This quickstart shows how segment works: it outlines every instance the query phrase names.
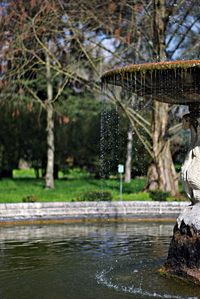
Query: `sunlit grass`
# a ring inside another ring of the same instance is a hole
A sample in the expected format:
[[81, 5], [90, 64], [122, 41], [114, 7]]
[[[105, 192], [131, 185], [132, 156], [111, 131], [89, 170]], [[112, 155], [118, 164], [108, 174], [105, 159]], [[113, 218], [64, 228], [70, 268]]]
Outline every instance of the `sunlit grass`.
[[[4, 179], [0, 180], [0, 203], [6, 202], [10, 203], [15, 202], [21, 202], [28, 196], [33, 195], [37, 197], [38, 201], [43, 202], [66, 201], [79, 201], [85, 192], [92, 191], [108, 191], [112, 193], [113, 200], [120, 200], [119, 187], [120, 187], [119, 178], [103, 180], [104, 179], [95, 179], [86, 172], [77, 169], [70, 171], [65, 175], [59, 172], [59, 178], [61, 179], [55, 181], [55, 190], [45, 190], [44, 179], [36, 179], [33, 168], [28, 170], [14, 170], [14, 179]], [[122, 199], [127, 201], [136, 200], [152, 200], [147, 192], [141, 192], [145, 184], [145, 178], [135, 178], [129, 184], [123, 183], [123, 192]]]
[[[68, 174], [64, 175], [61, 172], [59, 175], [60, 179], [55, 181], [55, 190], [46, 190], [44, 187], [44, 179], [35, 179], [34, 169], [30, 169], [28, 170], [14, 170], [14, 179], [2, 179], [0, 182], [0, 202], [22, 202], [23, 198], [32, 195], [36, 196], [39, 199], [37, 200], [42, 202], [55, 201], [75, 201], [80, 200], [85, 192], [92, 191], [110, 191], [112, 194], [113, 200], [119, 200], [119, 178], [105, 180], [99, 179], [95, 179], [86, 172], [81, 171], [77, 169], [69, 172]], [[129, 184], [124, 184], [123, 200], [149, 200], [149, 196], [148, 193], [140, 193], [145, 183], [145, 179], [135, 179]]]

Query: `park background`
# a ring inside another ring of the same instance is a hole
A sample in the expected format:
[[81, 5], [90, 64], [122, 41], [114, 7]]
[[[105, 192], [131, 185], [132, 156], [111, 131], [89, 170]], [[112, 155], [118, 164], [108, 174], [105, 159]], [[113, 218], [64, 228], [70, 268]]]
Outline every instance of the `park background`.
[[104, 72], [115, 67], [138, 63], [188, 59], [198, 59], [199, 55], [200, 18], [198, 1], [180, 0], [113, 1], [83, 0], [72, 1], [54, 0], [23, 0], [13, 1], [1, 1], [0, 8], [0, 65], [1, 69], [0, 82], [0, 197], [0, 202], [119, 200], [119, 175], [116, 168], [122, 163], [125, 167], [123, 190], [123, 200], [186, 200], [183, 194], [179, 178], [180, 168], [187, 151], [189, 143], [189, 132], [182, 130], [181, 121], [182, 115], [188, 111], [186, 106], [177, 106], [157, 102], [152, 98], [146, 99], [120, 89], [102, 88], [100, 78]]

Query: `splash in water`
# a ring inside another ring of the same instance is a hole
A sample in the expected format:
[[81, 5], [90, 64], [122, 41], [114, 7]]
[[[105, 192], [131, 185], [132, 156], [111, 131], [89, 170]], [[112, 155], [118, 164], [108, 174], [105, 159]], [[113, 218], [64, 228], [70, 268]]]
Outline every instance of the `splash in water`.
[[132, 294], [154, 298], [176, 299], [198, 299], [198, 297], [192, 297], [184, 296], [186, 297], [168, 294], [160, 294], [156, 292], [152, 292], [152, 293], [143, 289], [141, 283], [140, 287], [135, 287], [134, 285], [128, 286], [126, 286], [120, 283], [115, 283], [113, 282], [111, 277], [108, 277], [108, 275], [112, 272], [113, 268], [114, 267], [111, 267], [107, 270], [103, 270], [99, 272], [96, 273], [96, 280], [98, 284], [103, 285], [109, 288], [111, 288], [117, 291]]

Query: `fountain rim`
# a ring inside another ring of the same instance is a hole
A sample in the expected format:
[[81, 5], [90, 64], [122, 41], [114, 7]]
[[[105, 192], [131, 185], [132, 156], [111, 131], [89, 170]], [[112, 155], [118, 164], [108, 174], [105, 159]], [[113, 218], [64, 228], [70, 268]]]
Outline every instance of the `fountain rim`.
[[105, 72], [101, 77], [101, 79], [102, 83], [107, 81], [106, 80], [106, 79], [115, 75], [122, 75], [126, 73], [133, 73], [150, 71], [165, 70], [175, 70], [180, 68], [182, 69], [186, 69], [195, 67], [199, 67], [200, 69], [200, 60], [176, 60], [174, 61], [170, 61], [152, 62], [137, 64], [131, 64], [121, 67], [114, 68]]

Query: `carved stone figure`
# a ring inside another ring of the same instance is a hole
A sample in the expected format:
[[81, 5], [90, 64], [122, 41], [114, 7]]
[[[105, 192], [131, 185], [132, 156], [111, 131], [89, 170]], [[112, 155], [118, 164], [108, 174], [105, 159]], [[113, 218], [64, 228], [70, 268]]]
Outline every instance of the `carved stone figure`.
[[190, 128], [191, 134], [191, 144], [184, 163], [181, 170], [181, 176], [183, 184], [183, 188], [186, 193], [188, 197], [191, 201], [193, 205], [200, 201], [200, 115], [198, 110], [197, 110], [183, 116], [183, 127], [186, 129]]

